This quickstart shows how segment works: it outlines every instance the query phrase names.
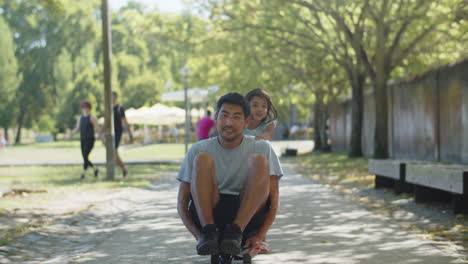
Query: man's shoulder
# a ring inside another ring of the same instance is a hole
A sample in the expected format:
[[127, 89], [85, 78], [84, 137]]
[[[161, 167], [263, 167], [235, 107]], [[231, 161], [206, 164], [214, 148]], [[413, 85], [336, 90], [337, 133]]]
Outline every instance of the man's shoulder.
[[190, 149], [193, 151], [198, 152], [206, 151], [215, 147], [215, 144], [217, 144], [217, 140], [216, 137], [213, 137], [193, 143]]

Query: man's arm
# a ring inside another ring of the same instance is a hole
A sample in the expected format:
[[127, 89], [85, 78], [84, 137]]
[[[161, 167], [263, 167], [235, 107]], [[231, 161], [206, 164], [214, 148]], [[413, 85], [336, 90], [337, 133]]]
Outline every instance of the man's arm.
[[131, 129], [127, 120], [126, 117], [122, 117], [122, 120], [126, 128], [130, 138], [130, 142], [133, 142], [133, 137]]
[[182, 221], [186, 227], [192, 234], [198, 242], [201, 233], [199, 228], [196, 225], [189, 214], [188, 207], [188, 203], [190, 192], [190, 183], [181, 181], [179, 188], [178, 201], [178, 205], [177, 207], [178, 213]]
[[261, 242], [265, 240], [267, 233], [274, 221], [276, 217], [279, 207], [279, 178], [273, 174], [270, 178], [270, 192], [269, 196], [271, 204], [267, 215], [264, 222], [256, 235], [248, 239], [246, 243], [245, 247], [253, 247], [258, 246]]

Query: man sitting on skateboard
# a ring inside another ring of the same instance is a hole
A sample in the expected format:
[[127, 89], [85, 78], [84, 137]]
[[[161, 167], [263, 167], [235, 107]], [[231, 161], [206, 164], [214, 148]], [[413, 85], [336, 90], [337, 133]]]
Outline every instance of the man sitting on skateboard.
[[283, 174], [280, 163], [269, 142], [264, 140], [257, 140], [251, 136], [245, 136], [243, 131], [247, 124], [247, 118], [249, 114], [249, 108], [243, 96], [237, 93], [228, 93], [220, 98], [217, 104], [215, 120], [218, 136], [194, 143], [187, 153], [177, 178], [180, 182], [178, 201], [178, 212], [184, 224], [197, 240], [196, 250], [199, 255], [229, 254], [238, 255], [241, 251], [242, 239], [246, 238], [244, 247], [257, 248], [265, 238], [267, 232], [274, 220], [279, 206], [279, 198], [278, 181]]

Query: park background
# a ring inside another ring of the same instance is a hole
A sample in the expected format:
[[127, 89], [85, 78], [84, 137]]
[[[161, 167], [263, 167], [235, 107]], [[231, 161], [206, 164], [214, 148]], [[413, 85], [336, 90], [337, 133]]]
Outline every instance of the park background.
[[[367, 158], [398, 158], [468, 164], [468, 156], [467, 3], [461, 0], [405, 1], [348, 0], [318, 1], [292, 0], [222, 1], [196, 0], [179, 2], [176, 12], [140, 1], [111, 1], [112, 63], [112, 89], [121, 94], [120, 101], [125, 108], [140, 109], [162, 103], [170, 107], [184, 108], [184, 102], [162, 102], [161, 94], [183, 90], [184, 83], [181, 67], [190, 68], [187, 81], [190, 88], [219, 87], [204, 103], [192, 106], [197, 109], [213, 108], [218, 96], [234, 90], [243, 94], [258, 86], [268, 91], [279, 114], [276, 136], [280, 153], [294, 140], [297, 147], [308, 143], [317, 152], [289, 161], [301, 166], [306, 175], [342, 190], [373, 187], [373, 178], [367, 171]], [[101, 1], [41, 0], [0, 0], [0, 127], [8, 143], [0, 152], [0, 191], [5, 195], [0, 201], [0, 216], [2, 220], [2, 244], [8, 244], [16, 238], [55, 222], [70, 214], [79, 214], [93, 199], [74, 199], [94, 193], [96, 200], [115, 190], [146, 186], [177, 170], [177, 164], [184, 155], [183, 138], [184, 126], [180, 123], [162, 127], [148, 126], [153, 136], [148, 142], [143, 135], [133, 144], [124, 145], [121, 150], [124, 160], [136, 162], [129, 168], [133, 177], [125, 181], [105, 181], [100, 178], [79, 182], [80, 160], [78, 137], [68, 138], [67, 134], [74, 126], [80, 112], [79, 101], [87, 98], [93, 105], [93, 115], [104, 116], [104, 88]], [[453, 238], [466, 248], [467, 236], [466, 220], [462, 215], [430, 227], [420, 227], [431, 235]], [[104, 163], [104, 148], [98, 141], [91, 158]], [[300, 133], [286, 136], [285, 129], [300, 126]], [[61, 209], [56, 201], [61, 199], [76, 205]], [[142, 133], [149, 129], [141, 124], [133, 124], [133, 129]], [[39, 166], [56, 162], [60, 166]], [[150, 161], [158, 165], [141, 164]], [[34, 166], [19, 166], [23, 162]], [[193, 117], [193, 127], [198, 117]]]

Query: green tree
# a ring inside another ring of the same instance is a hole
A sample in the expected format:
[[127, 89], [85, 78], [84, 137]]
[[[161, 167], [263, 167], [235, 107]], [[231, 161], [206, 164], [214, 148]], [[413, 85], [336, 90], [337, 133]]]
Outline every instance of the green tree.
[[18, 72], [18, 64], [15, 55], [15, 45], [12, 32], [2, 17], [0, 17], [0, 34], [3, 36], [0, 39], [0, 50], [2, 50], [2, 56], [0, 56], [0, 93], [2, 102], [0, 104], [0, 127], [5, 128], [5, 134], [8, 138], [8, 129], [12, 123], [14, 114], [13, 110], [14, 98], [17, 88], [21, 80], [21, 76]]
[[[356, 0], [343, 2], [339, 0], [327, 1], [309, 0], [289, 0], [293, 3], [303, 7], [310, 11], [320, 26], [324, 24], [319, 21], [328, 20], [333, 30], [338, 36], [342, 36], [342, 41], [349, 43], [353, 51], [352, 55], [364, 69], [371, 81], [374, 90], [376, 106], [381, 110], [376, 112], [376, 121], [374, 143], [374, 158], [388, 158], [388, 107], [387, 84], [390, 79], [396, 75], [398, 67], [407, 66], [412, 62], [411, 58], [421, 54], [431, 53], [451, 39], [446, 36], [462, 30], [463, 24], [455, 18], [455, 14], [459, 14], [464, 1], [426, 1]], [[433, 65], [433, 61], [428, 61], [427, 65]]]

